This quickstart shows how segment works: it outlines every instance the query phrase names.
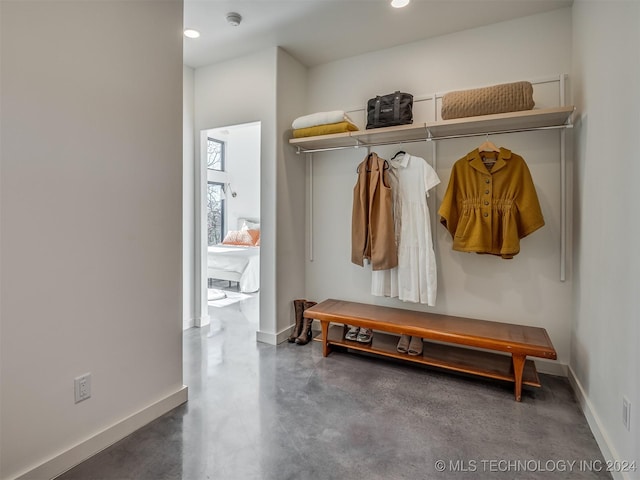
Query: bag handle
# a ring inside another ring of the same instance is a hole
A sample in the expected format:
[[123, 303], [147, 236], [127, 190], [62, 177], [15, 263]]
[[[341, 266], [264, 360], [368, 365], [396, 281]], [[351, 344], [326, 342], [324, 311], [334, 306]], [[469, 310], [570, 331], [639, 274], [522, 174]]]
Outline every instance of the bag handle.
[[393, 117], [396, 121], [400, 119], [400, 91], [396, 91], [395, 93], [394, 91], [394, 117]]

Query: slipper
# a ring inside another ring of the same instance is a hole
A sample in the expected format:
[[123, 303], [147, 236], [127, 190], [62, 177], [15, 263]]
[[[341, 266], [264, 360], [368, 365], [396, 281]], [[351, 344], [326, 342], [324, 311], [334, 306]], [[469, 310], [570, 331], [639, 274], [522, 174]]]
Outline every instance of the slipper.
[[397, 345], [397, 351], [401, 353], [407, 353], [409, 348], [410, 339], [411, 337], [407, 335], [403, 334], [402, 334], [399, 341]]
[[411, 337], [411, 338], [409, 346], [407, 353], [410, 355], [415, 356], [421, 355], [423, 351], [423, 342], [422, 338], [416, 337]]
[[345, 339], [353, 341], [357, 341], [357, 339], [359, 332], [360, 328], [356, 326], [351, 326], [348, 331], [345, 335]]
[[360, 331], [357, 336], [357, 341], [360, 343], [371, 343], [373, 335], [373, 333], [372, 329], [368, 328], [361, 328]]

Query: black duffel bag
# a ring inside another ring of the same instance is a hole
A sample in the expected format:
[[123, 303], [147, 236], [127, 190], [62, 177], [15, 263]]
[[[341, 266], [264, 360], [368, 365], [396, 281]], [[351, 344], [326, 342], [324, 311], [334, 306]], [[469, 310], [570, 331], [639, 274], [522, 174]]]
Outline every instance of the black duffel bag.
[[366, 129], [370, 129], [384, 127], [409, 124], [413, 123], [413, 115], [412, 111], [413, 101], [413, 95], [397, 91], [395, 93], [376, 97], [368, 100], [367, 107], [367, 122]]

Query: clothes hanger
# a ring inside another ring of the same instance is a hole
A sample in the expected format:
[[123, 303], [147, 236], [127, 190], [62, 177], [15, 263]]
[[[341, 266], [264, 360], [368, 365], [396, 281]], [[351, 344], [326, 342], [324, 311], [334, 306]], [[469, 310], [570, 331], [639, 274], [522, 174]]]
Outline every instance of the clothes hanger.
[[406, 154], [407, 153], [403, 150], [399, 150], [401, 151], [396, 152], [391, 159], [392, 160], [394, 160], [397, 156], [402, 154]]
[[[376, 152], [369, 152], [367, 156], [365, 160], [366, 160], [366, 172], [369, 173], [371, 172], [370, 165], [369, 161], [370, 163], [371, 156]], [[360, 165], [358, 165], [358, 167], [356, 169], [356, 173], [359, 174], [359, 169]], [[385, 165], [387, 165], [387, 161], [385, 159]]]
[[493, 143], [489, 140], [488, 134], [487, 133], [485, 142], [482, 143], [478, 148], [479, 152], [494, 152], [499, 153], [500, 149]]
[[[486, 139], [478, 148], [482, 162], [489, 167], [496, 163], [497, 155], [493, 155], [499, 153], [500, 149], [493, 143], [489, 140], [488, 133]], [[483, 155], [483, 153], [488, 153], [488, 155]]]

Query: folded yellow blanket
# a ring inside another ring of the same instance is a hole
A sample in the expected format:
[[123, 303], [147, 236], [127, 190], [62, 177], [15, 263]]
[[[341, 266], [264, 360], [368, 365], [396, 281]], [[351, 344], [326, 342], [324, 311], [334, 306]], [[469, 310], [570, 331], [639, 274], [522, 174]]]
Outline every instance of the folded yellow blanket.
[[342, 122], [320, 125], [312, 127], [302, 128], [293, 130], [293, 137], [298, 138], [314, 136], [348, 132], [349, 131], [357, 131], [359, 130], [357, 126], [350, 122], [344, 121]]

